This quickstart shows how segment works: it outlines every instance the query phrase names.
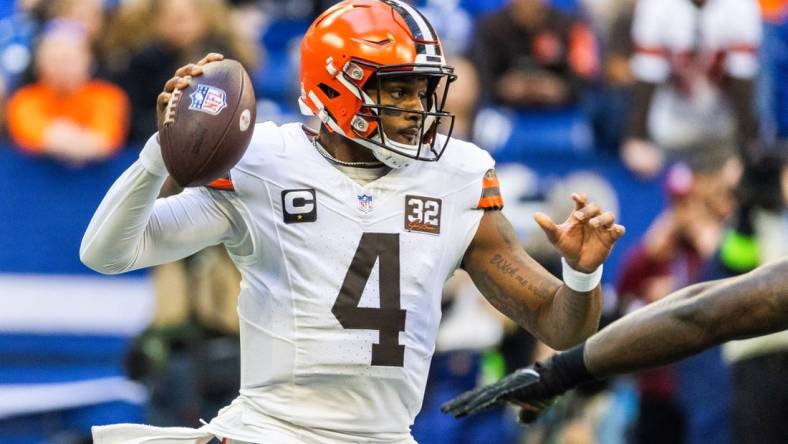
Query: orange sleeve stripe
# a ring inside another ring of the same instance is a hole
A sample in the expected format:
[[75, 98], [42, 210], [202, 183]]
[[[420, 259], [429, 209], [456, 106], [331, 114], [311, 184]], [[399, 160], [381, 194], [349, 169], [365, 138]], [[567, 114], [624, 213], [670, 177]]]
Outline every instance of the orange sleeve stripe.
[[494, 169], [489, 169], [482, 178], [482, 192], [476, 209], [491, 210], [499, 210], [503, 208], [503, 200], [500, 194], [500, 185]]
[[496, 176], [491, 176], [493, 177], [484, 177], [483, 179], [482, 188], [485, 189], [493, 187], [499, 187], [499, 182]]
[[225, 178], [220, 178], [222, 179], [217, 179], [209, 183], [207, 187], [214, 189], [228, 191], [234, 191], [234, 185], [231, 179]]
[[477, 209], [490, 210], [495, 210], [503, 208], [503, 199], [499, 194], [498, 196], [486, 197], [482, 197], [479, 201]]
[[481, 197], [491, 197], [500, 196], [500, 188], [496, 186], [497, 187], [491, 187], [483, 188], [482, 191]]

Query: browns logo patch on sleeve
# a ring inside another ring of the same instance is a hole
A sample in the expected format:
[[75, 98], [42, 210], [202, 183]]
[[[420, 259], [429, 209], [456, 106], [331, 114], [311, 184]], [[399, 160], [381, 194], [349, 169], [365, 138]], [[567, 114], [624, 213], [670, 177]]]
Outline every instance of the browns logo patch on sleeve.
[[495, 173], [494, 169], [489, 169], [485, 174], [483, 180], [481, 196], [476, 209], [489, 210], [501, 210], [503, 207], [503, 200], [501, 195], [499, 182]]
[[234, 186], [232, 181], [229, 177], [217, 179], [205, 185], [209, 188], [217, 190], [228, 191], [235, 191]]

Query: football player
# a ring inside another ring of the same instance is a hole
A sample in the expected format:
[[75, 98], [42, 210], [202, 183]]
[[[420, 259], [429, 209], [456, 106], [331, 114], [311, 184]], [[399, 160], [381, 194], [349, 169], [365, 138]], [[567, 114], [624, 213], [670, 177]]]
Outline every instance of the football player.
[[788, 258], [783, 258], [741, 276], [696, 284], [677, 291], [656, 302], [625, 316], [603, 329], [581, 344], [551, 357], [546, 362], [518, 370], [496, 383], [467, 392], [444, 404], [443, 411], [458, 417], [475, 414], [497, 404], [509, 401], [522, 406], [520, 420], [526, 423], [535, 420], [558, 396], [579, 385], [592, 380], [641, 369], [667, 364], [728, 340], [747, 338], [781, 331], [788, 328]]
[[[301, 110], [323, 122], [318, 132], [295, 123], [278, 126], [270, 122], [258, 124], [247, 153], [223, 180], [164, 199], [155, 199], [167, 175], [156, 136], [150, 137], [137, 160], [110, 188], [85, 233], [80, 252], [83, 263], [102, 273], [118, 273], [180, 259], [210, 245], [224, 243], [242, 276], [239, 304], [242, 371], [240, 396], [198, 432], [121, 426], [94, 429], [95, 442], [114, 442], [141, 436], [205, 439], [206, 434], [237, 441], [270, 443], [315, 442], [413, 443], [409, 428], [420, 408], [440, 317], [441, 287], [456, 268], [464, 268], [493, 305], [553, 348], [567, 349], [596, 331], [600, 315], [602, 263], [624, 231], [612, 214], [574, 193], [575, 211], [561, 225], [538, 213], [535, 219], [564, 258], [563, 282], [553, 277], [525, 253], [501, 210], [503, 205], [491, 155], [474, 145], [436, 132], [439, 121], [454, 119], [442, 107], [454, 76], [432, 27], [416, 9], [398, 0], [348, 0], [333, 6], [313, 21], [301, 44]], [[179, 69], [159, 97], [159, 125], [171, 93], [202, 73], [201, 65], [223, 58], [213, 53], [199, 63]]]

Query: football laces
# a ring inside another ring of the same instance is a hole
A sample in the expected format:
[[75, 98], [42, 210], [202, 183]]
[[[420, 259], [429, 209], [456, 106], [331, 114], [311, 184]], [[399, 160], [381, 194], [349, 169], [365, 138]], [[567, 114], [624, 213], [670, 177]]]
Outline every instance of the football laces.
[[177, 105], [182, 95], [182, 91], [176, 88], [171, 94], [170, 99], [168, 103], [165, 111], [165, 115], [164, 124], [174, 123], [176, 114]]

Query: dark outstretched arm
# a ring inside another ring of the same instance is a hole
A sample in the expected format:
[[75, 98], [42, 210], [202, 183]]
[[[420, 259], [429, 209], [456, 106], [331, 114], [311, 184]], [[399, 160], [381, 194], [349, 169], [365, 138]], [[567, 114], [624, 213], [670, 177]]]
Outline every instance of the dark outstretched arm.
[[584, 353], [586, 366], [593, 376], [603, 377], [643, 368], [657, 366], [680, 359], [708, 347], [730, 340], [751, 337], [782, 330], [788, 328], [788, 257], [759, 268], [742, 276], [697, 284], [678, 291], [659, 301], [622, 318], [602, 330], [587, 341]]
[[556, 354], [547, 360], [516, 371], [496, 383], [469, 391], [444, 404], [441, 410], [456, 417], [476, 414], [494, 405], [507, 401], [521, 405], [520, 420], [525, 423], [532, 422], [563, 393], [591, 380], [672, 362], [724, 341], [775, 332], [788, 328], [788, 257], [769, 265], [761, 267], [743, 276], [698, 284], [678, 291], [657, 302], [624, 317], [599, 332], [582, 344], [567, 351]]
[[601, 311], [602, 294], [599, 286], [590, 292], [578, 293], [569, 288], [530, 257], [522, 248], [510, 223], [500, 211], [487, 211], [483, 217], [475, 237], [464, 257], [463, 266], [481, 292], [493, 306], [552, 348], [565, 349], [583, 340], [597, 330]]

